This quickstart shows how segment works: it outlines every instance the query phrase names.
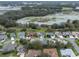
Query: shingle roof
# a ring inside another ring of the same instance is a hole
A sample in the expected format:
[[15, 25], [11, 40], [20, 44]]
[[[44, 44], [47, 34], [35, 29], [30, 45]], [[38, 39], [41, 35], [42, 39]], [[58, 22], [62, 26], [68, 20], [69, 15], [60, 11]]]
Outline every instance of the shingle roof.
[[74, 52], [70, 49], [61, 49], [60, 51], [62, 56], [67, 56], [68, 58], [68, 56], [72, 57], [76, 57], [75, 56]]
[[10, 36], [11, 37], [16, 37], [15, 33], [11, 33]]
[[24, 47], [20, 45], [20, 46], [17, 47], [17, 51], [20, 53], [24, 53]]
[[15, 50], [16, 44], [7, 44], [3, 46], [2, 50], [5, 51], [10, 51]]
[[27, 54], [25, 55], [28, 57], [36, 57], [41, 54], [41, 50], [31, 50], [33, 49], [29, 50]]
[[2, 34], [0, 34], [0, 40], [8, 39], [7, 38], [7, 36]]
[[58, 54], [56, 49], [55, 48], [51, 48], [49, 49], [45, 49], [44, 48], [43, 53], [45, 53], [51, 56], [52, 57], [58, 57]]
[[25, 39], [25, 32], [19, 32], [18, 35], [20, 39]]

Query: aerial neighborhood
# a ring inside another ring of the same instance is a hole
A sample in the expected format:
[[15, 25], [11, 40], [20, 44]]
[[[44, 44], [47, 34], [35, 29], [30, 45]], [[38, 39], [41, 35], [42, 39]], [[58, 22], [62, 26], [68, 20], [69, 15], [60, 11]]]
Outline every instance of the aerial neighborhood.
[[23, 31], [19, 32], [18, 33], [14, 32], [9, 33], [0, 31], [0, 51], [2, 55], [3, 53], [6, 57], [8, 53], [9, 54], [11, 55], [9, 56], [13, 56], [28, 57], [41, 57], [39, 56], [46, 57], [44, 56], [53, 57], [59, 57], [57, 56], [62, 57], [72, 57], [79, 56], [79, 43], [77, 43], [79, 40], [79, 32], [72, 32], [68, 31], [64, 32], [57, 32], [59, 31], [55, 32], [31, 32], [27, 33]]
[[40, 1], [23, 1], [25, 2], [19, 1], [9, 1], [1, 2], [0, 0], [0, 57], [79, 57], [79, 1], [75, 2], [74, 1], [68, 2], [60, 1], [62, 2], [56, 1], [47, 2], [49, 1], [42, 2]]

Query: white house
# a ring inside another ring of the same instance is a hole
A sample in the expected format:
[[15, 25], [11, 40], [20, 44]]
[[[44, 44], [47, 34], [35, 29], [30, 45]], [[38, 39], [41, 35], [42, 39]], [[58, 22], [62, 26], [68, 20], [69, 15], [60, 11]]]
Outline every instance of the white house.
[[67, 57], [75, 57], [76, 56], [72, 50], [73, 49], [62, 49], [60, 50], [62, 57], [64, 56]]

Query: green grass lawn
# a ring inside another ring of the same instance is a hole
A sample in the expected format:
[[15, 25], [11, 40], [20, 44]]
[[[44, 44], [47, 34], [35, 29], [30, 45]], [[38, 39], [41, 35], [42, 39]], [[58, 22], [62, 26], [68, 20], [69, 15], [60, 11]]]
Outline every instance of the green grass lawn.
[[45, 32], [47, 30], [44, 28], [40, 28], [42, 29], [37, 29], [34, 31], [39, 32]]
[[44, 32], [48, 29], [45, 28], [42, 28], [34, 29], [28, 28], [26, 32]]
[[17, 57], [17, 52], [16, 51], [13, 51], [9, 52], [5, 52], [7, 53], [0, 52], [0, 57]]

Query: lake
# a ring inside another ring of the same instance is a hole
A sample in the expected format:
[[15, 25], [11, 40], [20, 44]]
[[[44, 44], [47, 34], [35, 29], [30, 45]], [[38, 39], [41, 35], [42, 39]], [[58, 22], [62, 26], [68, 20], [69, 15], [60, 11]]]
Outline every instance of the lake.
[[[68, 14], [58, 13], [45, 16], [37, 17], [26, 17], [18, 20], [17, 23], [22, 23], [22, 25], [24, 21], [24, 25], [26, 23], [28, 23], [28, 21], [31, 23], [42, 25], [41, 24], [51, 25], [55, 23], [60, 24], [62, 22], [66, 22], [68, 19], [72, 21], [73, 20], [79, 20], [79, 12], [73, 12]], [[34, 21], [33, 22], [33, 20], [34, 20]], [[39, 20], [40, 20], [40, 21], [39, 22]]]

